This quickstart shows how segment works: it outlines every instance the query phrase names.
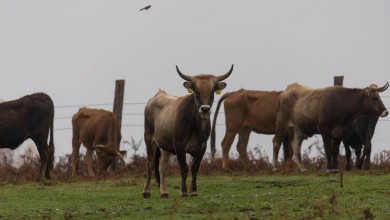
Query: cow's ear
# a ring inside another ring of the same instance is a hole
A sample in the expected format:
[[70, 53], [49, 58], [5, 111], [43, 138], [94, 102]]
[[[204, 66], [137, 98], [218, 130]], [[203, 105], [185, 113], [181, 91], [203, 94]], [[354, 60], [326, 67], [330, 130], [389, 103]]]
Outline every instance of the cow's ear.
[[188, 91], [190, 93], [194, 92], [193, 91], [193, 87], [192, 89], [193, 85], [192, 83], [187, 81], [188, 82], [184, 82], [183, 85]]
[[225, 84], [227, 83], [222, 82], [218, 82], [215, 88], [215, 92], [216, 94], [220, 94], [221, 92], [221, 90], [225, 89], [227, 85]]
[[365, 92], [369, 98], [375, 91], [371, 88], [369, 87], [366, 87], [365, 90]]

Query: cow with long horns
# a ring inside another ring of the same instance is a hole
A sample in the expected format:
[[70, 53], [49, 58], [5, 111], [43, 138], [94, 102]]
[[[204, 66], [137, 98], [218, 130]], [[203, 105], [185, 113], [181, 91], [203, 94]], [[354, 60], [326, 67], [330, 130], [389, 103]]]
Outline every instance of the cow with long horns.
[[[147, 102], [145, 109], [144, 137], [147, 153], [147, 177], [143, 193], [143, 198], [149, 198], [151, 189], [151, 178], [152, 172], [154, 169], [161, 197], [166, 198], [168, 194], [165, 179], [165, 169], [171, 154], [176, 155], [180, 166], [181, 182], [181, 196], [197, 196], [197, 185], [196, 180], [200, 164], [207, 147], [207, 143], [210, 133], [210, 112], [214, 99], [214, 93], [219, 94], [226, 87], [226, 83], [222, 81], [229, 77], [233, 70], [233, 64], [231, 68], [227, 73], [220, 76], [210, 75], [201, 75], [189, 76], [182, 73], [176, 65], [176, 69], [180, 77], [184, 79], [184, 86], [190, 94], [185, 96], [178, 97], [170, 95], [163, 91], [158, 91], [156, 95]], [[192, 177], [190, 188], [190, 193], [188, 193], [186, 181], [189, 171], [186, 159], [186, 153], [188, 153], [193, 157], [191, 169]]]
[[294, 128], [294, 138], [292, 144], [294, 152], [294, 157], [297, 164], [301, 171], [305, 170], [301, 160], [300, 150], [303, 140], [315, 134], [321, 134], [324, 144], [327, 161], [327, 167], [328, 171], [338, 171], [338, 161], [339, 147], [342, 140], [351, 129], [357, 118], [366, 115], [373, 115], [385, 117], [389, 114], [380, 98], [379, 93], [385, 91], [388, 87], [390, 83], [386, 83], [382, 88], [367, 87], [362, 89], [356, 89], [340, 87], [328, 87], [320, 89], [315, 89], [310, 91], [296, 102], [292, 114], [292, 125]]

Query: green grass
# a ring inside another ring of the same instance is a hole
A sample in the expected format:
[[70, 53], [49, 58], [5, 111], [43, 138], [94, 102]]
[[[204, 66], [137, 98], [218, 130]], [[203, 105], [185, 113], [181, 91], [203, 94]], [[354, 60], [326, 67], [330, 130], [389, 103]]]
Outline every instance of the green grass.
[[233, 176], [198, 176], [198, 197], [180, 198], [179, 190], [180, 180], [178, 176], [174, 176], [167, 179], [170, 196], [167, 200], [160, 198], [157, 186], [153, 186], [151, 199], [143, 199], [142, 194], [144, 179], [136, 179], [130, 176], [128, 179], [99, 181], [95, 180], [85, 181], [76, 181], [69, 183], [60, 182], [19, 184], [1, 183], [0, 188], [0, 219], [147, 219], [292, 219], [369, 219], [373, 216], [377, 219], [390, 219], [390, 175], [382, 172], [367, 172], [362, 171], [345, 174], [343, 178], [343, 187], [340, 186], [340, 178], [338, 174], [330, 175], [306, 174], [283, 175]]

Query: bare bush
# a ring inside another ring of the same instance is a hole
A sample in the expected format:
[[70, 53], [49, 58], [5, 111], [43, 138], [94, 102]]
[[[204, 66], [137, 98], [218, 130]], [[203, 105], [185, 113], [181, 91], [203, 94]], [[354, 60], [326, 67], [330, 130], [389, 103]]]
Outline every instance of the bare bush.
[[[222, 170], [222, 162], [221, 158], [212, 159], [210, 154], [206, 153], [202, 161], [201, 167], [198, 174], [205, 175], [232, 174], [243, 173], [247, 175], [255, 175], [272, 173], [272, 167], [269, 158], [262, 146], [258, 145], [248, 152], [248, 161], [243, 161], [239, 159], [238, 155], [229, 161], [230, 167], [230, 171]], [[4, 153], [0, 155], [0, 181], [5, 182], [19, 183], [35, 181], [35, 178], [40, 166], [40, 158], [31, 149], [27, 149], [25, 153], [21, 156], [20, 166], [15, 166], [12, 155]], [[129, 177], [144, 178], [146, 174], [146, 155], [140, 155], [139, 152], [142, 140], [136, 141], [132, 138], [128, 143], [132, 149], [130, 157], [128, 154], [125, 165], [122, 161], [118, 161], [115, 170], [108, 170], [108, 172], [98, 177], [98, 179], [117, 179]], [[323, 146], [317, 137], [302, 154], [303, 162], [309, 171], [316, 171], [324, 169], [326, 165], [326, 160], [323, 151]], [[71, 176], [71, 154], [58, 157], [52, 172], [52, 179], [65, 182], [74, 180]], [[373, 157], [371, 169], [377, 169], [383, 170], [390, 172], [390, 151], [386, 150], [377, 153]], [[85, 156], [81, 156], [79, 163], [79, 177], [75, 181], [97, 179], [88, 176], [87, 167], [85, 161]], [[167, 175], [177, 175], [179, 172], [179, 166], [176, 157], [173, 155], [170, 159], [167, 169]], [[281, 173], [295, 172], [297, 169], [295, 163], [291, 161], [284, 162], [284, 169], [281, 169]], [[93, 157], [93, 169], [97, 172], [97, 168], [96, 157]], [[189, 166], [192, 161], [189, 155], [187, 159]], [[340, 161], [344, 161], [344, 156], [340, 156]], [[315, 156], [310, 156], [313, 152], [317, 152]]]

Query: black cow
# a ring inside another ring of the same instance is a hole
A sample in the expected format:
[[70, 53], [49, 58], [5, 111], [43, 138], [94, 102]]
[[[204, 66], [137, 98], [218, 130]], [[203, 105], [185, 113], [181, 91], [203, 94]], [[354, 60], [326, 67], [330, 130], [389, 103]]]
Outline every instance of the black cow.
[[294, 157], [301, 171], [305, 170], [301, 160], [300, 149], [303, 140], [315, 134], [321, 134], [324, 144], [327, 161], [327, 167], [328, 171], [338, 171], [338, 162], [339, 146], [342, 140], [351, 129], [355, 121], [360, 117], [366, 115], [373, 115], [383, 117], [387, 116], [388, 112], [380, 98], [378, 93], [385, 91], [389, 85], [388, 83], [380, 88], [368, 87], [361, 89], [355, 89], [339, 87], [330, 87], [312, 90], [297, 101], [294, 107], [292, 115], [292, 124], [294, 128], [294, 139], [292, 143], [294, 152]]
[[[8, 148], [14, 150], [23, 143], [26, 139], [30, 138], [35, 144], [38, 150], [41, 162], [40, 172], [38, 178], [46, 179], [50, 179], [50, 172], [53, 168], [54, 154], [53, 131], [54, 107], [52, 100], [47, 94], [41, 93], [36, 93], [31, 95], [27, 95], [19, 99], [11, 101], [0, 103], [0, 148]], [[50, 130], [50, 136], [49, 145], [47, 142], [49, 134]]]
[[[375, 115], [363, 115], [357, 119], [349, 133], [345, 136], [342, 142], [345, 148], [346, 154], [346, 170], [351, 170], [351, 148], [355, 149], [356, 161], [355, 166], [361, 169], [364, 163], [365, 170], [370, 168], [371, 144], [371, 140], [374, 134], [376, 125], [378, 121], [379, 117]], [[361, 152], [364, 145], [364, 150], [362, 158], [361, 156]]]
[[226, 87], [226, 83], [220, 81], [227, 79], [233, 70], [233, 65], [228, 73], [220, 76], [208, 75], [203, 75], [189, 76], [181, 73], [177, 66], [176, 67], [179, 76], [185, 80], [184, 87], [192, 94], [180, 97], [172, 96], [160, 90], [154, 97], [149, 100], [145, 108], [144, 138], [147, 150], [147, 177], [143, 193], [144, 198], [150, 198], [151, 180], [151, 174], [154, 168], [161, 197], [168, 197], [165, 180], [165, 168], [171, 154], [176, 154], [180, 167], [180, 171], [182, 180], [181, 189], [181, 196], [188, 196], [186, 180], [189, 171], [186, 159], [186, 153], [189, 153], [193, 158], [193, 162], [191, 168], [192, 178], [190, 190], [190, 196], [197, 196], [197, 187], [196, 180], [199, 167], [207, 146], [207, 141], [210, 135], [210, 112], [214, 99], [214, 93], [218, 94]]

